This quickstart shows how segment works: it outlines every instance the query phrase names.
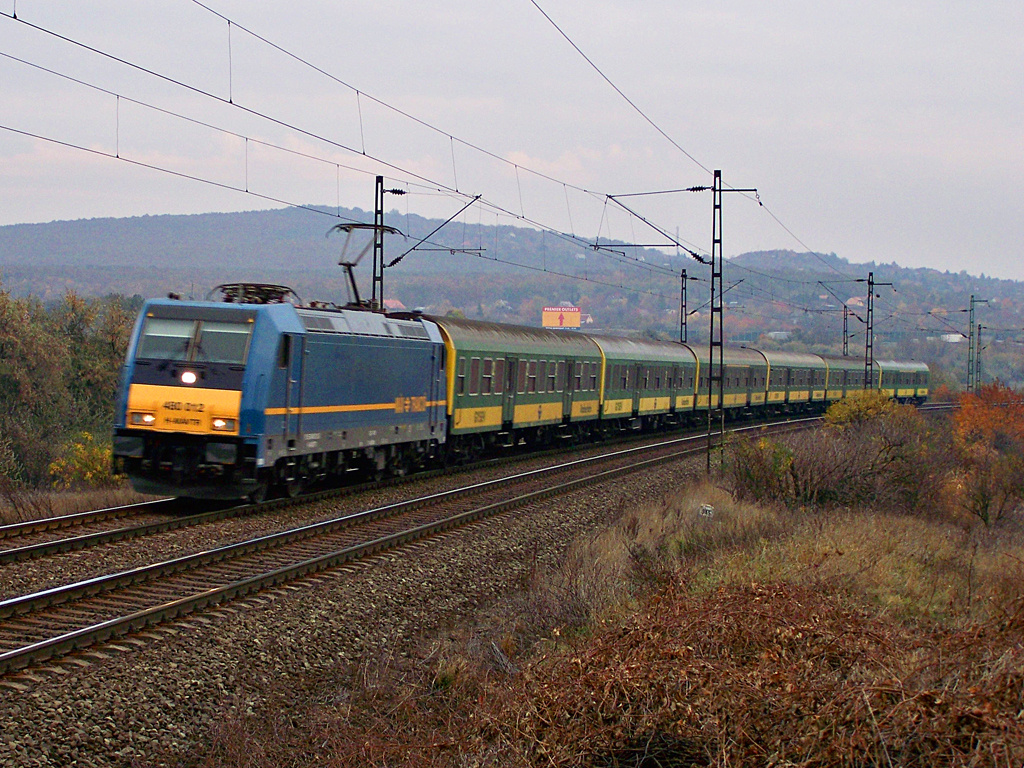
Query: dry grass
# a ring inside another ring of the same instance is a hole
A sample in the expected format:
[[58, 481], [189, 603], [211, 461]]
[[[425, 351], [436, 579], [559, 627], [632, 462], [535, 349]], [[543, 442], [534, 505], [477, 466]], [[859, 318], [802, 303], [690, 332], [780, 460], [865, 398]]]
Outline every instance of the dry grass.
[[1024, 586], [1024, 532], [1016, 520], [996, 529], [966, 527], [943, 520], [872, 512], [819, 512], [805, 516], [791, 534], [754, 549], [721, 553], [706, 564], [702, 574], [708, 584], [746, 584], [752, 582], [785, 582], [843, 592], [901, 620], [926, 618], [962, 627], [974, 622], [995, 620], [1018, 611]]
[[86, 511], [136, 503], [153, 498], [139, 494], [126, 487], [110, 488], [88, 491], [50, 491], [15, 488], [0, 489], [0, 525], [46, 518]]
[[208, 766], [576, 766], [653, 768], [657, 766], [1019, 766], [1024, 756], [1024, 535], [1015, 523], [989, 529], [927, 517], [847, 511], [827, 513], [772, 509], [737, 502], [722, 488], [698, 484], [689, 493], [640, 509], [621, 509], [609, 528], [574, 544], [559, 570], [534, 569], [505, 604], [463, 635], [428, 644], [417, 659], [377, 658], [325, 681], [297, 707], [293, 693], [280, 692], [261, 715], [223, 722], [208, 753], [194, 764]]

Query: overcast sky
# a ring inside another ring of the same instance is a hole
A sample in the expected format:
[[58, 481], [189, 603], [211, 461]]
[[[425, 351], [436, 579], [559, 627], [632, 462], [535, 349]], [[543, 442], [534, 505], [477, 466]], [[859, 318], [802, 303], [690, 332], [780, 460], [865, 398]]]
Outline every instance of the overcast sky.
[[[66, 3], [0, 0], [0, 225], [68, 219], [256, 209], [290, 203], [372, 208], [374, 173], [412, 193], [387, 205], [426, 216], [451, 216], [475, 194], [483, 197], [461, 217], [471, 223], [517, 223], [517, 216], [554, 230], [648, 244], [664, 240], [605, 196], [711, 184], [710, 169], [720, 168], [727, 187], [757, 187], [765, 209], [748, 196], [725, 196], [724, 253], [780, 248], [832, 252], [852, 261], [877, 260], [1024, 280], [1024, 3], [1014, 0], [851, 3], [657, 0], [536, 0], [556, 24], [652, 122], [648, 122], [594, 70], [529, 0], [421, 2], [255, 2], [204, 0], [211, 9], [324, 70], [318, 73], [188, 0]], [[711, 249], [711, 194], [682, 193], [621, 199], [628, 207], [703, 252]], [[83, 49], [53, 32], [170, 78], [191, 90]], [[10, 56], [78, 78], [103, 92], [28, 66]], [[234, 133], [204, 127], [150, 108], [160, 108]], [[173, 176], [167, 170], [224, 186]]]

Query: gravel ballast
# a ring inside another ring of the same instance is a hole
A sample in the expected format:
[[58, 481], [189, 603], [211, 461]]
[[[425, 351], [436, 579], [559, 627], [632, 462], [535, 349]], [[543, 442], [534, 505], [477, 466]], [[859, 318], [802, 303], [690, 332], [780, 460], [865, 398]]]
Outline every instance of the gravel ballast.
[[693, 474], [675, 463], [606, 485], [595, 487], [482, 522], [348, 566], [327, 572], [172, 624], [161, 626], [0, 682], [0, 764], [15, 766], [89, 766], [178, 765], [202, 753], [212, 727], [230, 717], [258, 711], [271, 690], [303, 690], [355, 664], [365, 665], [385, 656], [408, 654], [422, 639], [459, 626], [467, 626], [522, 583], [524, 575], [539, 564], [554, 565], [577, 537], [601, 526], [613, 511], [658, 500], [692, 482]]

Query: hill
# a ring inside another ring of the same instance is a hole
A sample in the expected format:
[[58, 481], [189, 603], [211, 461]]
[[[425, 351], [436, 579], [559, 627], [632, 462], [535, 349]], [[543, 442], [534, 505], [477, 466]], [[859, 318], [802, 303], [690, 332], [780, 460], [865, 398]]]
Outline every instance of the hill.
[[[327, 231], [339, 220], [371, 221], [370, 211], [308, 207], [260, 211], [68, 221], [0, 227], [0, 267], [4, 289], [15, 295], [33, 295], [53, 301], [70, 290], [85, 295], [163, 295], [170, 291], [200, 299], [216, 284], [242, 280], [285, 283], [305, 298], [343, 303], [349, 299], [344, 273], [336, 266], [346, 238]], [[385, 273], [387, 297], [435, 312], [459, 311], [467, 316], [538, 325], [542, 306], [570, 302], [592, 318], [592, 330], [679, 338], [679, 271], [699, 279], [688, 286], [688, 339], [699, 343], [706, 334], [707, 268], [684, 255], [609, 243], [608, 249], [594, 250], [571, 238], [526, 228], [452, 222], [431, 237], [429, 246], [413, 251]], [[775, 250], [741, 254], [726, 261], [727, 337], [730, 342], [772, 344], [766, 333], [788, 348], [838, 352], [842, 349], [842, 303], [857, 313], [849, 319], [851, 354], [863, 349], [864, 280], [871, 271], [879, 284], [876, 305], [876, 355], [916, 356], [954, 371], [964, 368], [965, 345], [942, 343], [942, 334], [967, 333], [966, 309], [972, 294], [989, 302], [979, 312], [987, 370], [1009, 382], [1024, 382], [1024, 369], [1014, 341], [1024, 330], [1024, 293], [1020, 282], [872, 262], [853, 263], [836, 255]], [[443, 222], [391, 211], [386, 220], [406, 235], [387, 238], [388, 261], [404, 253]], [[369, 289], [369, 255], [358, 269], [362, 291]], [[362, 247], [352, 245], [349, 259]]]

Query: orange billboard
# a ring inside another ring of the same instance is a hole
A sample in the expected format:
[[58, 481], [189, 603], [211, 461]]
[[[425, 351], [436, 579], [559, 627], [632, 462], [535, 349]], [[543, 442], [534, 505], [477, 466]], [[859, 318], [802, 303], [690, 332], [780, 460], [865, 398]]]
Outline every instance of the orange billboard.
[[545, 307], [542, 311], [542, 326], [545, 328], [579, 328], [581, 325], [581, 316], [579, 307]]

